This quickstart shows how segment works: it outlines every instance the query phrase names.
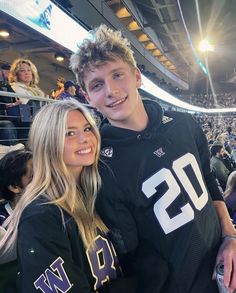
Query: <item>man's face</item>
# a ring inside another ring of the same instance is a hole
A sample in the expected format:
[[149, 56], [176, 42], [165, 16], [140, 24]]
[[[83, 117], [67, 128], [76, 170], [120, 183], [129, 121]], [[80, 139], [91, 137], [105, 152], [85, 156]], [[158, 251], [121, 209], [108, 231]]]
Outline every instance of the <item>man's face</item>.
[[223, 158], [224, 156], [224, 152], [225, 154], [223, 146], [220, 150], [219, 155], [220, 158]]
[[75, 96], [76, 92], [76, 87], [75, 86], [71, 86], [70, 89], [70, 94], [73, 96]]
[[99, 67], [95, 67], [88, 69], [85, 73], [84, 80], [86, 91], [85, 97], [91, 105], [96, 108], [115, 126], [129, 128], [129, 124], [135, 119], [134, 117], [139, 114], [139, 110], [142, 104], [142, 103], [137, 90], [141, 85], [141, 75], [139, 70], [133, 68], [128, 64], [119, 59], [115, 61], [109, 61]]

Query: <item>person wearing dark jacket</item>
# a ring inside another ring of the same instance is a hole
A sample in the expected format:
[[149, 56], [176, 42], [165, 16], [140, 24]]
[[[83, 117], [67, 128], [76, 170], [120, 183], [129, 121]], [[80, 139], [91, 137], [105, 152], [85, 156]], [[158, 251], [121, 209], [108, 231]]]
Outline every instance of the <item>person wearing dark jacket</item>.
[[229, 174], [231, 173], [231, 170], [228, 169], [226, 165], [224, 159], [223, 161], [225, 151], [223, 145], [219, 143], [213, 143], [210, 150], [211, 154], [211, 167], [214, 169], [215, 175], [219, 182], [221, 186], [223, 191], [225, 191], [226, 186]]
[[236, 171], [233, 171], [229, 176], [227, 182], [226, 189], [224, 193], [224, 195], [225, 201], [231, 218], [235, 226], [236, 224]]
[[62, 101], [43, 106], [35, 117], [30, 131], [29, 144], [32, 150], [33, 158], [33, 178], [20, 199], [9, 219], [6, 233], [0, 245], [0, 261], [16, 248], [19, 272], [17, 276], [19, 292], [41, 292], [46, 293], [53, 292], [88, 293], [96, 292], [103, 293], [134, 292], [132, 288], [135, 284], [132, 280], [123, 278], [122, 273], [115, 250], [109, 238], [108, 230], [94, 209], [96, 195], [100, 185], [100, 177], [98, 171], [98, 164], [100, 145], [100, 139], [99, 132], [94, 121], [87, 110], [79, 102], [67, 101]]
[[224, 283], [232, 292], [236, 287], [236, 233], [230, 219], [222, 196], [210, 167], [210, 159], [207, 141], [201, 129], [189, 114], [166, 112], [154, 101], [142, 101], [137, 89], [141, 86], [141, 74], [137, 67], [128, 41], [119, 31], [115, 32], [103, 24], [89, 34], [78, 47], [78, 51], [71, 56], [71, 67], [91, 106], [96, 107], [107, 119], [101, 126], [102, 144], [101, 155], [105, 164], [101, 165], [100, 170], [103, 184], [97, 200], [97, 208], [99, 213], [111, 232], [116, 250], [121, 258], [127, 274], [135, 274], [139, 281], [137, 292], [186, 293], [218, 293], [216, 283], [212, 278], [215, 265], [222, 261], [225, 267]]

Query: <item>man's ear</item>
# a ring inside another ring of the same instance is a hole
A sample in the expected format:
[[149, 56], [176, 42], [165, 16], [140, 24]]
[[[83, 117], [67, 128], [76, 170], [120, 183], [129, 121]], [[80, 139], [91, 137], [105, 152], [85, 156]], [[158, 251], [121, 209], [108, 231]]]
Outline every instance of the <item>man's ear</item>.
[[136, 82], [136, 87], [139, 88], [140, 88], [142, 84], [141, 73], [139, 69], [137, 68], [135, 68], [135, 72]]
[[15, 194], [17, 194], [21, 193], [21, 188], [15, 185], [10, 185], [9, 184], [8, 189]]

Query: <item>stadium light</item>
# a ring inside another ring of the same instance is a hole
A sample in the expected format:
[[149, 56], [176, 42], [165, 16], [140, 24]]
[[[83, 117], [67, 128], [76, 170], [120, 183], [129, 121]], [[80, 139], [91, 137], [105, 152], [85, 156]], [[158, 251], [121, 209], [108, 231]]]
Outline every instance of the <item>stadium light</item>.
[[199, 43], [199, 47], [198, 47], [201, 52], [213, 52], [214, 50], [214, 46], [211, 44], [210, 44], [209, 40], [205, 39], [203, 40]]
[[7, 38], [11, 35], [11, 30], [10, 26], [9, 26], [6, 24], [1, 24], [0, 27], [0, 37]]

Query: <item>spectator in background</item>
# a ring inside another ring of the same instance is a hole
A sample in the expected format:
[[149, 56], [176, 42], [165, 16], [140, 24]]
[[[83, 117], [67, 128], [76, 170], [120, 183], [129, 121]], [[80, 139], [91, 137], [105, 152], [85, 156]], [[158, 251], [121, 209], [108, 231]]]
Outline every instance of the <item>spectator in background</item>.
[[[13, 97], [0, 96], [0, 154], [2, 151], [2, 146], [10, 146], [15, 144], [16, 143], [17, 135], [17, 131], [11, 119], [6, 116], [6, 105], [11, 104], [16, 102], [16, 99]], [[13, 92], [14, 92], [10, 85], [9, 86], [8, 78], [10, 69], [10, 65], [8, 64], [4, 64], [1, 66], [0, 77], [0, 91]], [[5, 152], [5, 147], [3, 147], [3, 152]]]
[[58, 100], [68, 100], [74, 98], [74, 97], [76, 93], [76, 84], [72, 81], [69, 80], [64, 83], [64, 91], [58, 96]]
[[[7, 153], [0, 161], [0, 205], [0, 241], [6, 233], [6, 228], [5, 221], [12, 213], [22, 193], [31, 180], [32, 176], [32, 156], [31, 152], [24, 150], [18, 150]], [[1, 258], [0, 271], [0, 292], [17, 292], [16, 287], [16, 281], [17, 267], [16, 256], [15, 251], [6, 258]]]
[[234, 225], [236, 225], [236, 171], [233, 171], [229, 176], [227, 182], [226, 189], [224, 193], [224, 196], [227, 207], [230, 215], [233, 221]]
[[8, 84], [8, 78], [10, 70], [10, 66], [11, 68], [10, 64], [3, 64], [1, 65], [0, 78], [0, 82], [1, 86], [3, 83], [3, 85]]
[[18, 201], [20, 196], [25, 188], [31, 180], [32, 176], [32, 156], [31, 152], [24, 150], [16, 150], [8, 153], [3, 156], [0, 161], [0, 200], [4, 200], [0, 204], [0, 225], [2, 225], [7, 217], [11, 214], [15, 206]]
[[216, 178], [218, 179], [219, 183], [222, 188], [223, 191], [225, 191], [226, 185], [230, 171], [225, 165], [223, 161], [224, 155], [224, 148], [222, 144], [218, 142], [215, 142], [211, 147], [210, 151], [212, 156], [211, 159], [211, 165], [214, 170]]
[[65, 81], [64, 77], [60, 76], [57, 79], [57, 88], [52, 90], [50, 94], [50, 98], [55, 99], [57, 100], [59, 95], [64, 91], [64, 85]]
[[[31, 123], [31, 118], [35, 113], [40, 108], [41, 104], [39, 101], [35, 100], [29, 98], [21, 97], [21, 95], [32, 96], [37, 96], [44, 97], [44, 93], [38, 86], [39, 81], [39, 77], [38, 72], [36, 67], [29, 59], [20, 58], [15, 60], [11, 66], [9, 77], [9, 82], [12, 88], [15, 93], [19, 94], [19, 98], [17, 99], [15, 103], [8, 104], [8, 108], [22, 104], [27, 104], [28, 106], [21, 109], [24, 111], [24, 117], [29, 117], [28, 121], [21, 121], [21, 118], [17, 118], [14, 122], [15, 126], [18, 127], [18, 138], [20, 139], [27, 140], [28, 137], [29, 127]], [[9, 109], [8, 112], [11, 115], [14, 109]]]
[[[38, 86], [39, 81], [39, 77], [38, 72], [36, 67], [31, 61], [27, 59], [20, 58], [15, 60], [11, 66], [9, 77], [9, 82], [11, 86], [15, 93], [24, 95], [29, 96], [37, 96], [44, 97], [44, 93]], [[17, 103], [27, 104], [29, 101], [29, 99], [25, 98], [19, 96]]]

